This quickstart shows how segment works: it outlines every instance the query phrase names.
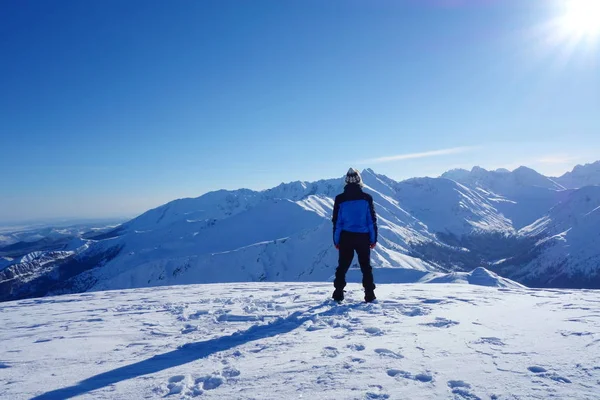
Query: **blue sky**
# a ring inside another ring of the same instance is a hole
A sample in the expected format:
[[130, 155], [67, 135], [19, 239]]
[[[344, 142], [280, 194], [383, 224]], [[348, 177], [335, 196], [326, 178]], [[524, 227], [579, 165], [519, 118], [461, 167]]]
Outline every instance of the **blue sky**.
[[492, 168], [528, 165], [550, 175], [560, 174], [578, 164], [600, 159], [600, 45], [597, 34], [576, 35], [557, 22], [565, 12], [565, 1], [532, 0], [324, 1], [239, 1], [63, 0], [59, 1], [20, 1], [2, 5], [0, 16], [0, 221], [56, 217], [101, 217], [134, 215], [176, 198], [197, 196], [212, 189], [245, 187], [263, 189], [283, 182], [341, 176], [350, 166], [373, 169], [396, 179], [427, 175], [436, 176], [450, 168], [480, 166]]

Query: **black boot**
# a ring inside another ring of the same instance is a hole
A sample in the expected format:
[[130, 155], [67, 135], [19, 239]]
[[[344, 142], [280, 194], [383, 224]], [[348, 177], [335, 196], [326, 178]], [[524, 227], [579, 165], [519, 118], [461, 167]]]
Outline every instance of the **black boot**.
[[369, 303], [374, 301], [375, 299], [376, 301], [376, 297], [373, 289], [369, 290], [365, 290], [365, 299], [364, 297], [365, 302]]
[[335, 291], [333, 293], [332, 297], [334, 301], [340, 302], [344, 300], [344, 290], [342, 289], [335, 289]]

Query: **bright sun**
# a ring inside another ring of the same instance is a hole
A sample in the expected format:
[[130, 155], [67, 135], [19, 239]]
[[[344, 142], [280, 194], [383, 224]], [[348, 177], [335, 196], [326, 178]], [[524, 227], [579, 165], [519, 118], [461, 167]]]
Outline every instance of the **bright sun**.
[[584, 37], [593, 38], [600, 36], [600, 0], [566, 0], [564, 4], [565, 9], [565, 13], [561, 19], [560, 24], [566, 35], [573, 35], [582, 38]]

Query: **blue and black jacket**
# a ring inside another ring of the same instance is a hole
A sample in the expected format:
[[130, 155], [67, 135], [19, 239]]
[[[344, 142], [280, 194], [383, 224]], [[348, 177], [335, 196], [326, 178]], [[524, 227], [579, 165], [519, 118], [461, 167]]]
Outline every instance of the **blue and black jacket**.
[[364, 192], [358, 184], [349, 184], [345, 186], [344, 192], [336, 197], [334, 205], [332, 223], [333, 221], [333, 239], [335, 245], [339, 245], [342, 231], [358, 233], [369, 233], [371, 245], [377, 243], [378, 232], [377, 229], [377, 219], [372, 196]]

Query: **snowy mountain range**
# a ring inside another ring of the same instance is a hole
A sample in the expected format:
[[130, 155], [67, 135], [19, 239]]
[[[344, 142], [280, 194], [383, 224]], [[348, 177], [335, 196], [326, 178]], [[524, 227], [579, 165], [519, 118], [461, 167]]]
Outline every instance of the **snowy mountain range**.
[[119, 219], [66, 220], [31, 224], [0, 224], [0, 255], [12, 253], [13, 254], [26, 253], [28, 249], [35, 249], [31, 251], [40, 251], [46, 248], [51, 249], [57, 249], [74, 238], [92, 236], [102, 232], [110, 231], [128, 219], [121, 218]]
[[[211, 192], [197, 198], [176, 200], [145, 213], [111, 230], [77, 237], [57, 247], [37, 249], [19, 242], [0, 248], [0, 301], [52, 294], [178, 284], [256, 281], [324, 281], [330, 279], [337, 264], [337, 252], [332, 245], [331, 215], [334, 196], [343, 190], [343, 180], [339, 178], [312, 182], [292, 182], [264, 191], [240, 190]], [[376, 280], [381, 283], [415, 282], [429, 275], [465, 273], [481, 267], [528, 286], [579, 288], [600, 288], [600, 161], [590, 165], [576, 167], [572, 172], [558, 178], [546, 177], [529, 168], [490, 171], [480, 168], [450, 171], [437, 178], [416, 178], [398, 182], [368, 169], [362, 172], [366, 192], [372, 193], [379, 219], [380, 241], [372, 256]]]

